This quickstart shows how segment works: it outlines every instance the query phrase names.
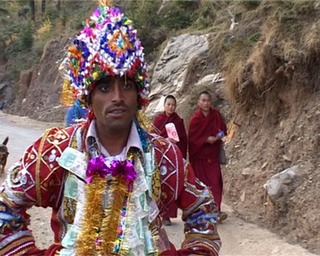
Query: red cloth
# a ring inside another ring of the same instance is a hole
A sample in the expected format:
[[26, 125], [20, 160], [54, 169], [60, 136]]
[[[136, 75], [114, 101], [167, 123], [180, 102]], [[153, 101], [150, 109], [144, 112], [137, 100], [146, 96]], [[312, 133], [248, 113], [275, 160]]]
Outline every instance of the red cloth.
[[219, 131], [223, 131], [226, 136], [227, 130], [226, 125], [220, 113], [217, 109], [211, 109], [207, 116], [204, 116], [200, 108], [193, 115], [190, 120], [189, 129], [189, 159], [196, 176], [198, 178], [210, 188], [215, 198], [215, 199], [220, 211], [222, 196], [223, 184], [219, 159], [219, 152], [221, 140], [219, 140], [213, 144], [207, 143], [206, 141], [209, 136], [215, 136]]
[[[176, 144], [180, 150], [184, 159], [186, 159], [187, 151], [187, 136], [184, 124], [184, 120], [175, 112], [169, 116], [167, 116], [165, 112], [158, 114], [155, 118], [153, 123], [155, 130], [156, 133], [165, 138], [167, 138], [168, 137], [167, 132], [165, 126], [168, 123], [174, 123], [175, 126], [179, 137], [180, 141], [176, 143]], [[176, 218], [177, 216], [177, 206], [173, 203], [168, 209], [162, 216], [165, 218]]]
[[169, 116], [167, 116], [165, 112], [163, 112], [155, 117], [153, 124], [154, 125], [156, 129], [156, 133], [165, 138], [169, 137], [168, 136], [166, 131], [165, 126], [168, 123], [174, 123], [175, 126], [180, 140], [178, 143], [176, 143], [181, 152], [183, 157], [186, 159], [187, 151], [187, 136], [184, 124], [184, 120], [176, 113], [174, 113]]

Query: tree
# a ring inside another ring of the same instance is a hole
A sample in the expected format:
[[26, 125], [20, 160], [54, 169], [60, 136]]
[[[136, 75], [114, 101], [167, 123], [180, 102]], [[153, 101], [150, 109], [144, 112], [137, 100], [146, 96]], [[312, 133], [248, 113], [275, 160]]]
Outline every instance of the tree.
[[46, 10], [46, 0], [41, 0], [41, 10], [42, 16], [45, 14]]
[[61, 11], [61, 0], [57, 0], [56, 7], [57, 10], [60, 11]]
[[29, 4], [31, 12], [31, 18], [34, 22], [35, 20], [35, 0], [29, 0]]

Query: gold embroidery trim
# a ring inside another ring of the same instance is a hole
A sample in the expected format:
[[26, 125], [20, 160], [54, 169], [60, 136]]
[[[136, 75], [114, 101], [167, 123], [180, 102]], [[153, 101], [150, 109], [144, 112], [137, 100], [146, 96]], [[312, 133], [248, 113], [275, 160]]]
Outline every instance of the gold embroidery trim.
[[37, 200], [37, 204], [40, 205], [42, 204], [41, 191], [40, 173], [40, 167], [42, 156], [42, 151], [47, 137], [50, 131], [50, 129], [47, 129], [42, 137], [39, 148], [38, 153], [38, 158], [36, 163], [35, 176], [35, 181]]

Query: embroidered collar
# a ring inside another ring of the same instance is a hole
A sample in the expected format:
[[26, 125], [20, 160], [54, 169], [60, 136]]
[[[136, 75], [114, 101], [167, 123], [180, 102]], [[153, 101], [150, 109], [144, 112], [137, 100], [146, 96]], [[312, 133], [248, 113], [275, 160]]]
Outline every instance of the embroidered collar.
[[[129, 151], [131, 147], [138, 148], [141, 152], [145, 152], [143, 150], [143, 146], [141, 142], [140, 136], [138, 132], [138, 127], [135, 122], [132, 122], [131, 128], [126, 147], [123, 150], [116, 158], [120, 160], [125, 160]], [[98, 148], [99, 152], [108, 157], [110, 156], [109, 152], [102, 146], [97, 135], [96, 126], [96, 120], [93, 120], [90, 124], [87, 134], [86, 139], [88, 147], [91, 147], [93, 146]], [[92, 145], [92, 143], [96, 143], [98, 145]], [[88, 148], [87, 151], [90, 152], [90, 149]], [[94, 139], [93, 141], [91, 138], [92, 136]]]

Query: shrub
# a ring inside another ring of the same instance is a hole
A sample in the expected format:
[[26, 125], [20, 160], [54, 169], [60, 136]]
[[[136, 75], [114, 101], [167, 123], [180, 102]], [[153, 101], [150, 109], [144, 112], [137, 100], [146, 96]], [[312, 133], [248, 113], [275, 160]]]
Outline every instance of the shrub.
[[33, 42], [33, 34], [32, 27], [31, 23], [29, 23], [21, 25], [21, 29], [19, 34], [18, 36], [20, 44], [20, 50], [23, 51], [27, 51], [32, 48]]
[[195, 10], [199, 8], [199, 2], [197, 1], [170, 1], [164, 9], [164, 13], [162, 23], [165, 26], [170, 30], [177, 30], [186, 28], [192, 25], [193, 21], [195, 21], [198, 17], [198, 16], [195, 11]]
[[42, 40], [47, 41], [51, 38], [53, 25], [52, 24], [50, 19], [48, 17], [47, 19], [43, 21], [38, 29], [36, 30], [35, 37], [36, 40]]
[[256, 9], [260, 4], [263, 1], [261, 0], [241, 0], [240, 3], [248, 10]]

